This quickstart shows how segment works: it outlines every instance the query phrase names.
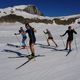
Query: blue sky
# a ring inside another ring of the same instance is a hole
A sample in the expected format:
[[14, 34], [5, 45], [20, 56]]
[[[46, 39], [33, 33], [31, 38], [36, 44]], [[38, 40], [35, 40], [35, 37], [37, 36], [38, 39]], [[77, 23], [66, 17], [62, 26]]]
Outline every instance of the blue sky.
[[63, 16], [76, 14], [80, 14], [80, 0], [0, 0], [0, 8], [11, 7], [11, 6], [20, 5], [24, 5], [33, 4], [37, 6], [46, 16]]

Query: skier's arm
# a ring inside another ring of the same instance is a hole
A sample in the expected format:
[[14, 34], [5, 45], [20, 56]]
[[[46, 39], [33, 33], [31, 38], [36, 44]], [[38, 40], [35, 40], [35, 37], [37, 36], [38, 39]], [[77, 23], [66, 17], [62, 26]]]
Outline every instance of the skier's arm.
[[48, 33], [44, 31], [43, 31], [46, 35]]
[[73, 31], [76, 35], [78, 33], [73, 29]]
[[46, 32], [44, 31], [43, 31], [44, 33]]
[[20, 35], [20, 33], [14, 33], [14, 35]]
[[19, 33], [14, 33], [14, 35], [20, 35], [21, 31], [19, 29]]
[[62, 35], [60, 35], [61, 37], [66, 35], [67, 31]]

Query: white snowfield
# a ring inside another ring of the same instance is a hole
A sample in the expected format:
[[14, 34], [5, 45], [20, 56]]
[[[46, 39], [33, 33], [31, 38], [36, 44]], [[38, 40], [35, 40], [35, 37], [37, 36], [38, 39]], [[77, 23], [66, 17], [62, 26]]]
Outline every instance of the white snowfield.
[[[18, 23], [0, 23], [0, 80], [80, 80], [80, 52], [79, 54], [80, 48], [80, 26], [78, 23], [77, 25], [77, 20], [76, 23], [72, 24], [71, 25], [77, 32], [79, 34], [75, 35], [74, 33], [74, 40], [72, 44], [72, 52], [67, 56], [66, 57], [67, 52], [65, 51], [57, 51], [53, 49], [55, 45], [53, 44], [55, 43], [49, 42], [51, 43], [51, 47], [47, 47], [46, 37], [43, 32], [43, 30], [48, 29], [50, 30], [54, 38], [54, 39], [58, 45], [57, 49], [63, 49], [66, 47], [63, 44], [63, 41], [64, 41], [65, 44], [67, 37], [67, 35], [63, 37], [63, 40], [61, 39], [60, 35], [64, 33], [67, 30], [68, 26], [59, 25], [53, 24], [33, 23], [31, 23], [29, 24], [37, 30], [36, 35], [36, 36], [37, 42], [36, 40], [37, 45], [35, 45], [36, 53], [36, 55], [43, 55], [39, 57], [34, 58], [36, 59], [34, 61], [34, 59], [27, 63], [28, 58], [25, 57], [21, 58], [9, 58], [12, 57], [20, 57], [20, 55], [26, 55], [31, 54], [29, 49], [29, 54], [27, 50], [27, 49], [18, 50], [20, 49], [18, 48], [12, 47], [5, 45], [8, 43], [10, 43], [20, 45], [19, 40], [21, 41], [21, 35], [20, 35], [16, 37], [14, 34], [15, 33], [17, 33], [20, 27], [23, 27], [25, 29], [24, 25], [20, 23], [16, 22]], [[17, 51], [18, 53], [9, 52], [5, 52], [4, 49], [13, 51]], [[24, 65], [17, 69], [16, 68], [18, 67], [23, 64]], [[26, 43], [27, 43], [28, 46], [28, 40], [30, 39], [27, 39]]]
[[[9, 15], [10, 13], [11, 15], [11, 11], [15, 12], [13, 14], [24, 17], [25, 18], [29, 18], [30, 19], [34, 18], [45, 19], [49, 19], [50, 20], [55, 18], [51, 17], [53, 18], [47, 16], [43, 17], [45, 16], [40, 16], [31, 14], [24, 11], [23, 10], [25, 8], [29, 6], [30, 5], [20, 5], [12, 7], [11, 7], [0, 9], [0, 17]], [[17, 10], [15, 9], [20, 9], [23, 11]]]

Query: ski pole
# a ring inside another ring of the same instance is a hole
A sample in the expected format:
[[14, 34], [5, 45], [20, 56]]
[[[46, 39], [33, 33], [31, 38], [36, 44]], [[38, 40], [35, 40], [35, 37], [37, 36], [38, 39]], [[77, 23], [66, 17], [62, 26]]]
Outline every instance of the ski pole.
[[[29, 46], [26, 46], [26, 51], [27, 49], [28, 54], [30, 54], [29, 51]], [[27, 39], [26, 42], [27, 44]]]
[[65, 44], [62, 37], [60, 36], [64, 46], [65, 48]]
[[44, 31], [43, 32], [46, 39], [47, 41], [47, 37]]
[[21, 47], [21, 43], [18, 37], [16, 36], [18, 35], [15, 35], [17, 40], [18, 40], [18, 41]]
[[78, 51], [77, 43], [76, 40], [76, 36], [74, 40], [76, 49], [77, 53]]

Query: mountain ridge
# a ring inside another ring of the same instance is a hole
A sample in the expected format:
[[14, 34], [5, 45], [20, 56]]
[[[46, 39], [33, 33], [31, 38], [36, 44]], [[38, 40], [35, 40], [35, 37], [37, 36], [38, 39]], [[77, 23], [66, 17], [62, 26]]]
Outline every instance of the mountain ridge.
[[41, 23], [48, 23], [46, 24], [50, 23], [51, 24], [55, 22], [56, 24], [61, 25], [66, 25], [74, 23], [76, 20], [77, 19], [79, 19], [80, 18], [80, 14], [66, 16], [56, 17], [52, 17], [44, 16], [44, 14], [39, 10], [38, 9], [36, 6], [32, 5], [17, 5], [19, 6], [7, 7], [9, 8], [0, 9], [0, 22], [18, 22], [16, 21], [23, 23], [23, 25], [26, 21], [30, 23], [32, 22]]

